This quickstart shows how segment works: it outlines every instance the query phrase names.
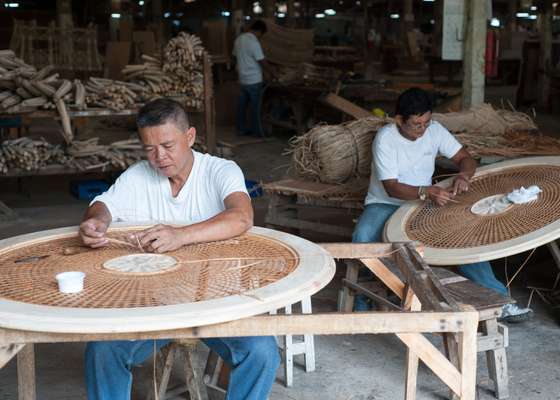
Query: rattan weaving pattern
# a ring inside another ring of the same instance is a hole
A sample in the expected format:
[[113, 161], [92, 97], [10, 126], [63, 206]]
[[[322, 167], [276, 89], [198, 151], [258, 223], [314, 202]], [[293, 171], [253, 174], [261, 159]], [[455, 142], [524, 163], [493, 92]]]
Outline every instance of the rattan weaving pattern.
[[[407, 236], [412, 240], [417, 240], [429, 247], [446, 249], [475, 247], [502, 242], [530, 233], [560, 219], [560, 166], [537, 165], [528, 167], [514, 167], [474, 178], [468, 192], [455, 197], [459, 203], [449, 203], [440, 208], [430, 203], [424, 204], [412, 212], [404, 225]], [[503, 213], [488, 215], [477, 215], [471, 212], [472, 205], [483, 198], [498, 194], [504, 194], [522, 186], [527, 187], [531, 185], [538, 185], [543, 191], [536, 201], [520, 205], [513, 205]]]
[[[35, 304], [54, 306], [88, 308], [122, 308], [158, 306], [196, 302], [240, 294], [246, 291], [268, 285], [286, 276], [296, 269], [299, 261], [296, 253], [289, 247], [279, 241], [254, 234], [248, 234], [226, 241], [187, 246], [167, 254], [177, 259], [181, 264], [179, 268], [156, 274], [141, 275], [122, 273], [105, 269], [102, 264], [109, 259], [141, 251], [129, 246], [114, 244], [102, 249], [79, 248], [79, 254], [65, 255], [65, 250], [81, 244], [79, 238], [54, 239], [39, 243], [19, 246], [0, 254], [0, 298]], [[77, 294], [60, 294], [54, 277], [58, 272], [76, 270], [86, 272], [84, 291]], [[125, 240], [127, 232], [121, 232], [108, 235], [114, 239]], [[29, 257], [44, 257], [35, 260]]]

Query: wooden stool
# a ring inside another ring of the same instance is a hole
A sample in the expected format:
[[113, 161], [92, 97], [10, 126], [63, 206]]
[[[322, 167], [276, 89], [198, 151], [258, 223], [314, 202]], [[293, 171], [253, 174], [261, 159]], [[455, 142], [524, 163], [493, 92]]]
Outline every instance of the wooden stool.
[[[179, 394], [188, 393], [190, 400], [207, 400], [207, 393], [202, 388], [202, 381], [197, 375], [192, 360], [192, 355], [196, 347], [199, 340], [195, 339], [183, 339], [181, 340], [175, 340], [161, 349], [157, 355], [156, 366], [156, 382], [157, 386], [158, 400], [164, 400], [168, 398], [176, 398]], [[181, 358], [184, 363], [184, 374], [186, 384], [172, 389], [168, 390], [169, 381], [174, 362], [177, 357]], [[147, 396], [148, 400], [154, 400], [154, 392], [152, 389]]]
[[[304, 364], [306, 372], [311, 372], [315, 370], [314, 336], [311, 334], [302, 335], [303, 340], [294, 342], [294, 335], [287, 335], [283, 337], [279, 346], [282, 351], [282, 361], [284, 368], [285, 386], [289, 387], [293, 387], [293, 359], [295, 355], [304, 354]], [[311, 298], [307, 297], [301, 301], [301, 308], [302, 314], [311, 314], [312, 312]], [[284, 314], [292, 314], [292, 304], [284, 308]], [[275, 310], [270, 312], [270, 314], [277, 314], [277, 310]]]
[[[502, 309], [505, 304], [514, 303], [513, 299], [505, 297], [494, 291], [483, 287], [445, 268], [433, 268], [434, 272], [441, 282], [457, 302], [473, 306], [479, 313], [479, 331], [477, 345], [477, 352], [485, 352], [489, 377], [493, 381], [495, 397], [501, 400], [509, 397], [506, 347], [509, 345], [508, 330], [507, 326], [496, 321], [501, 315]], [[362, 267], [361, 263], [353, 260], [346, 260], [347, 270], [339, 300], [339, 311], [348, 312], [353, 311], [354, 298], [356, 293], [363, 294], [375, 301], [379, 301], [379, 294], [374, 292], [368, 285], [358, 281], [358, 271]], [[401, 275], [397, 268], [388, 263], [387, 267], [398, 276]]]

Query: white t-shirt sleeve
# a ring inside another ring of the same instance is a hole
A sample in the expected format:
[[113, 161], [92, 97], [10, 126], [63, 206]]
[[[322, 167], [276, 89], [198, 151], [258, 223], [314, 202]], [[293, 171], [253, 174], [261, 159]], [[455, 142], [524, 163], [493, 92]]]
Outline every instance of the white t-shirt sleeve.
[[129, 214], [133, 212], [133, 204], [131, 204], [135, 197], [133, 193], [134, 183], [134, 175], [136, 175], [136, 170], [137, 166], [128, 169], [121, 174], [110, 188], [105, 192], [97, 196], [91, 201], [90, 205], [96, 202], [103, 202], [111, 214], [113, 221], [127, 217], [127, 210], [123, 208], [123, 205], [127, 204]]
[[255, 40], [254, 42], [253, 51], [253, 55], [255, 59], [255, 60], [259, 61], [264, 60], [265, 57], [260, 44], [258, 40]]
[[438, 152], [445, 157], [450, 159], [457, 154], [457, 152], [463, 147], [457, 140], [447, 129], [437, 122], [434, 122], [435, 126], [435, 130], [437, 137], [438, 148]]
[[373, 159], [376, 176], [380, 181], [398, 178], [398, 162], [396, 149], [396, 145], [389, 140], [387, 140], [389, 136], [383, 135], [379, 135], [373, 143]]
[[217, 166], [214, 171], [214, 177], [218, 194], [223, 202], [230, 194], [237, 192], [241, 192], [249, 196], [246, 187], [243, 173], [239, 166], [234, 161], [226, 161]]

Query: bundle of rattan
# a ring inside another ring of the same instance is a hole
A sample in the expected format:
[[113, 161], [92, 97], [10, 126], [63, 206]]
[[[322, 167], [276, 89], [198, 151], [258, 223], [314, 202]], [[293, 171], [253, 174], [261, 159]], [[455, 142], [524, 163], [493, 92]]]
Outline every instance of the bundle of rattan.
[[124, 169], [145, 157], [142, 145], [138, 139], [131, 139], [114, 142], [108, 145], [99, 144], [99, 140], [97, 137], [82, 141], [74, 141], [67, 151], [71, 158], [67, 164], [71, 167], [82, 170], [99, 169], [103, 169], [111, 166], [115, 168]]
[[0, 173], [6, 173], [11, 170], [19, 170], [30, 171], [39, 169], [49, 164], [64, 164], [68, 159], [60, 145], [52, 145], [43, 139], [35, 140], [27, 137], [17, 139], [4, 141], [0, 146]]
[[370, 172], [371, 156], [371, 144], [378, 129], [391, 121], [389, 119], [374, 117], [369, 117], [340, 125], [318, 125], [302, 136], [292, 139], [291, 146], [292, 157], [291, 172], [296, 175], [306, 179], [328, 183], [338, 184], [343, 183], [354, 177], [368, 176]]
[[487, 135], [502, 134], [512, 131], [536, 131], [537, 127], [532, 119], [526, 114], [518, 112], [506, 110], [495, 110], [490, 104], [484, 104], [465, 111], [441, 114], [436, 112], [432, 116], [434, 120], [439, 122], [449, 130], [454, 133], [460, 133], [483, 134]]
[[127, 65], [122, 71], [126, 80], [133, 82], [143, 87], [145, 91], [141, 96], [146, 100], [161, 96], [186, 96], [185, 106], [198, 109], [202, 108], [204, 91], [203, 66], [204, 49], [201, 44], [201, 40], [196, 36], [181, 32], [178, 36], [170, 40], [167, 44], [162, 55], [142, 55], [143, 64]]
[[456, 137], [469, 151], [474, 157], [492, 156], [510, 158], [533, 156], [560, 155], [560, 140], [534, 132], [517, 132], [511, 131], [501, 135], [484, 135], [467, 133], [455, 134]]
[[86, 99], [87, 104], [114, 110], [130, 109], [138, 100], [138, 95], [136, 91], [141, 92], [145, 89], [133, 84], [124, 82], [116, 81], [108, 79], [91, 77], [85, 86], [88, 92]]

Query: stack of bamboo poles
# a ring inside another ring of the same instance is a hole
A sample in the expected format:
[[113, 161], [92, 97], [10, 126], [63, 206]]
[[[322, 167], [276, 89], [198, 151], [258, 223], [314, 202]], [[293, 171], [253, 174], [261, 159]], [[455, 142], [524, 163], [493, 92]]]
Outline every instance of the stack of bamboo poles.
[[170, 40], [164, 48], [162, 55], [142, 55], [143, 64], [127, 65], [122, 72], [126, 80], [133, 82], [145, 88], [145, 95], [147, 99], [166, 95], [178, 95], [186, 97], [185, 105], [191, 108], [202, 109], [204, 98], [204, 81], [203, 76], [204, 60], [204, 50], [200, 39], [196, 36], [181, 32], [178, 36]]
[[0, 173], [5, 174], [12, 169], [27, 171], [39, 170], [49, 164], [64, 164], [68, 161], [68, 157], [60, 145], [52, 145], [43, 139], [37, 140], [33, 140], [27, 137], [17, 139], [4, 141], [0, 146]]
[[[99, 138], [95, 137], [84, 141], [74, 140], [70, 146], [53, 145], [43, 139], [35, 140], [28, 137], [11, 140], [6, 140], [0, 144], [0, 174], [6, 174], [10, 172], [35, 171], [48, 166], [65, 167], [82, 171], [97, 170], [105, 170], [111, 168], [123, 170], [135, 163], [145, 158], [145, 152], [141, 143], [137, 138], [118, 141], [105, 145], [99, 143]], [[205, 152], [206, 148], [197, 141], [192, 148], [198, 151]]]
[[140, 85], [134, 83], [117, 81], [109, 79], [90, 77], [85, 86], [87, 91], [86, 102], [89, 105], [116, 110], [130, 109], [143, 98], [145, 88]]
[[131, 139], [114, 142], [108, 145], [102, 145], [98, 143], [98, 137], [82, 141], [75, 141], [67, 148], [67, 152], [71, 158], [65, 165], [80, 170], [104, 169], [109, 167], [113, 167], [119, 169], [124, 169], [140, 160], [144, 157], [144, 153], [142, 145], [138, 139]]

